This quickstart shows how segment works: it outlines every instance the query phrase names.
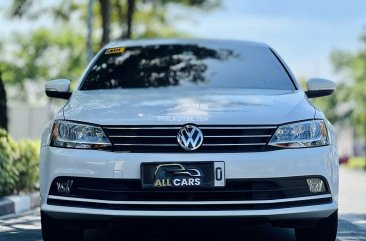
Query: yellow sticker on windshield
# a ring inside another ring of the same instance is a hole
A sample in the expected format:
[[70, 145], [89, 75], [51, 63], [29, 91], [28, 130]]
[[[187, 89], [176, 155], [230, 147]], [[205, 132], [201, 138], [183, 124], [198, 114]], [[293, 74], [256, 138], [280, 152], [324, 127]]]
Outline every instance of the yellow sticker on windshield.
[[123, 53], [125, 49], [124, 47], [120, 47], [116, 48], [111, 48], [106, 50], [105, 54], [112, 54]]

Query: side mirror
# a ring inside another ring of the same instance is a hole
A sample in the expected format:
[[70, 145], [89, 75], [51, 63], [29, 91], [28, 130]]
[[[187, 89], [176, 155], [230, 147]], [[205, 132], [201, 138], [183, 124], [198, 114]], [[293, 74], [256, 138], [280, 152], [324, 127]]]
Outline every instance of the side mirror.
[[309, 98], [313, 98], [331, 95], [335, 90], [336, 89], [336, 85], [333, 81], [325, 79], [317, 78], [313, 78], [307, 81], [307, 85], [308, 91], [305, 92], [308, 97]]
[[64, 99], [69, 99], [72, 93], [70, 91], [70, 80], [64, 79], [57, 79], [55, 80], [47, 81], [45, 85], [45, 91], [47, 96], [50, 97]]

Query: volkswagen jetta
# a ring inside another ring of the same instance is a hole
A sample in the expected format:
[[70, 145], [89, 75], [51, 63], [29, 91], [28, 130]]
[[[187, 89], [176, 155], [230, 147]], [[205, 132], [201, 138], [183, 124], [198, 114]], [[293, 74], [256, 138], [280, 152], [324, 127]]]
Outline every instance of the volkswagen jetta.
[[98, 221], [110, 222], [120, 219], [128, 220], [143, 219], [151, 220], [201, 218], [213, 220], [234, 219], [237, 223], [253, 219], [268, 222], [275, 226], [294, 227], [297, 240], [311, 240], [334, 241], [336, 237], [338, 201], [338, 160], [334, 129], [322, 112], [312, 105], [308, 98], [330, 95], [336, 88], [332, 81], [316, 78], [307, 81], [307, 90], [303, 91], [288, 67], [275, 51], [265, 44], [241, 41], [195, 40], [143, 40], [112, 43], [101, 50], [91, 62], [78, 82], [74, 91], [70, 92], [70, 81], [65, 79], [52, 80], [46, 83], [46, 94], [51, 97], [68, 99], [67, 103], [55, 116], [43, 132], [40, 171], [42, 233], [45, 241], [64, 240], [68, 237], [83, 239], [83, 228]]

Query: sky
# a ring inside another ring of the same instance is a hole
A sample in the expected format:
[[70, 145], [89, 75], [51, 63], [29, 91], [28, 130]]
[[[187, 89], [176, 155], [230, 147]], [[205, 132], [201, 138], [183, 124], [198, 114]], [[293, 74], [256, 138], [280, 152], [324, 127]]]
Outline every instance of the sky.
[[179, 27], [200, 37], [207, 38], [216, 38], [246, 40], [265, 42], [275, 49], [283, 58], [297, 77], [305, 78], [318, 77], [329, 78], [338, 81], [345, 79], [340, 74], [336, 74], [330, 60], [330, 55], [333, 50], [339, 49], [349, 51], [355, 51], [362, 47], [359, 37], [366, 23], [366, 0], [305, 0], [301, 1], [291, 0], [224, 0], [224, 8], [209, 14], [196, 14], [193, 18], [197, 21], [193, 24], [191, 23], [180, 24]]
[[[188, 12], [192, 20], [176, 23], [175, 26], [197, 37], [206, 38], [248, 40], [265, 42], [275, 49], [284, 59], [297, 77], [305, 78], [318, 77], [328, 78], [338, 81], [345, 79], [340, 75], [335, 73], [330, 60], [331, 52], [338, 49], [349, 51], [355, 51], [363, 46], [358, 39], [364, 26], [366, 30], [366, 0], [305, 0], [301, 1], [291, 0], [223, 0], [223, 8], [212, 12], [194, 11]], [[29, 24], [21, 23], [14, 21], [9, 22], [4, 17], [0, 17], [0, 34], [5, 37], [15, 30], [32, 28]], [[5, 15], [1, 11], [9, 4], [10, 0], [0, 0], [0, 15]], [[54, 1], [48, 0], [41, 0], [47, 4]]]

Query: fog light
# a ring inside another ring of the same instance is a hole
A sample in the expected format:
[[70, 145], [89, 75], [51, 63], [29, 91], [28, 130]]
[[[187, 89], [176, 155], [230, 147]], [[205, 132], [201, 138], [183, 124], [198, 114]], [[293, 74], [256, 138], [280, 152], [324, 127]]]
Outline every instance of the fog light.
[[309, 185], [310, 192], [316, 193], [321, 192], [325, 192], [326, 190], [324, 183], [321, 179], [317, 178], [309, 178], [308, 180], [307, 178], [308, 187]]
[[60, 182], [56, 182], [57, 189], [58, 193], [69, 194], [71, 192], [71, 188], [73, 183], [73, 180], [66, 180], [68, 181]]

